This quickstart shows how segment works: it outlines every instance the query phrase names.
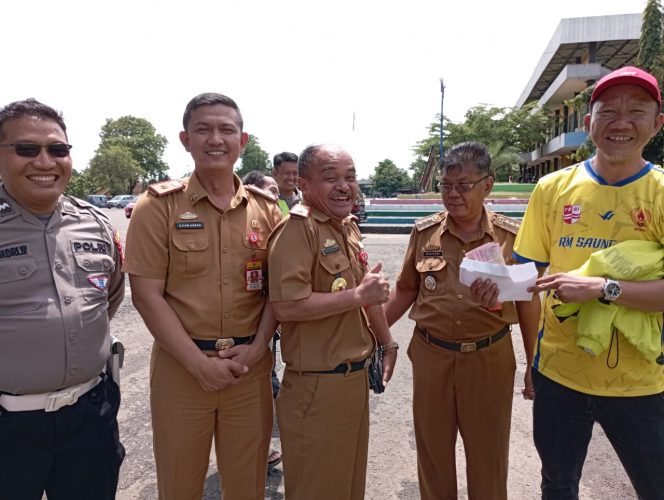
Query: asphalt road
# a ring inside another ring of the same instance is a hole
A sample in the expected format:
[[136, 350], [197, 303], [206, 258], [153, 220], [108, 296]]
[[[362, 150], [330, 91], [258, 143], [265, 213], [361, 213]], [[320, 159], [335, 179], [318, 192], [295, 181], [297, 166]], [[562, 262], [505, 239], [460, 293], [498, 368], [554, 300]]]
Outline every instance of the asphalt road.
[[[412, 418], [412, 375], [406, 350], [414, 324], [404, 316], [391, 331], [402, 347], [394, 377], [383, 395], [370, 395], [370, 416], [371, 426], [366, 494], [367, 499], [418, 499], [415, 445]], [[152, 338], [131, 303], [131, 291], [127, 287], [127, 297], [112, 323], [112, 330], [126, 345], [125, 366], [122, 373], [122, 404], [119, 417], [121, 438], [128, 454], [121, 471], [118, 500], [157, 500], [155, 468], [153, 460], [149, 400], [149, 363]], [[508, 490], [510, 499], [522, 500], [539, 498], [540, 463], [532, 441], [532, 402], [523, 400], [520, 393], [525, 363], [518, 327], [513, 333], [517, 359], [517, 373], [515, 378]], [[632, 499], [636, 496], [616, 456], [600, 428], [596, 426], [583, 473], [580, 496], [584, 500]], [[366, 236], [365, 243], [371, 262], [382, 260], [384, 270], [393, 281], [399, 271], [408, 236], [371, 234]], [[268, 476], [265, 498], [284, 499], [282, 468], [279, 464]], [[213, 452], [205, 485], [204, 499], [216, 499], [220, 497], [219, 481]], [[460, 438], [457, 442], [457, 462], [459, 498], [467, 498], [463, 446]], [[120, 209], [105, 209], [124, 239], [128, 222]], [[277, 443], [278, 430], [273, 434]]]

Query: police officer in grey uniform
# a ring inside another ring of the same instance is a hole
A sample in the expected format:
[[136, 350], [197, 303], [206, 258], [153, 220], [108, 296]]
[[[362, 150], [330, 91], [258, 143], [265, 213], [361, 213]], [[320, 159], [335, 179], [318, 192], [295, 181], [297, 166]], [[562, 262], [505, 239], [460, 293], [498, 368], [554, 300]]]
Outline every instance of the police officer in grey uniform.
[[124, 457], [124, 449], [119, 441], [117, 415], [120, 402], [119, 388], [106, 372], [110, 349], [109, 321], [124, 298], [124, 277], [121, 271], [122, 252], [119, 238], [104, 215], [88, 203], [62, 195], [71, 175], [72, 165], [65, 125], [59, 112], [33, 99], [11, 103], [0, 110], [0, 500], [41, 499], [45, 491], [49, 500], [69, 499], [115, 499], [120, 464]]

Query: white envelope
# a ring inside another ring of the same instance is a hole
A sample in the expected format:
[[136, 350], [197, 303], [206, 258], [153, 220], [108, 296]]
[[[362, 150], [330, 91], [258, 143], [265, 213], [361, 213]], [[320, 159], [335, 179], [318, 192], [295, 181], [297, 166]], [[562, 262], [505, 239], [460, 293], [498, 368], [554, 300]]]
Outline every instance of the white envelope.
[[538, 274], [537, 270], [533, 262], [509, 266], [485, 262], [464, 258], [461, 263], [459, 277], [461, 283], [469, 287], [476, 279], [489, 279], [497, 284], [499, 291], [499, 295], [498, 299], [500, 302], [516, 300], [518, 301], [523, 300], [528, 301], [532, 299], [532, 294], [526, 290], [535, 284]]

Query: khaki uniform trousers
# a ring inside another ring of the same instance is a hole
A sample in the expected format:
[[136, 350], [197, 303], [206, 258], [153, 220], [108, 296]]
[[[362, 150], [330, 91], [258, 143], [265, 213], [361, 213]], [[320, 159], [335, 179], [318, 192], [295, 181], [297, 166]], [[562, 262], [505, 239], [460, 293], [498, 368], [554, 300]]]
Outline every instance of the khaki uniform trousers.
[[285, 497], [290, 500], [359, 500], [364, 498], [368, 449], [369, 423], [367, 370], [363, 369], [349, 374], [322, 374], [285, 371], [276, 403], [282, 450], [285, 487]]
[[407, 351], [413, 367], [413, 411], [418, 463], [418, 473], [420, 492], [423, 500], [457, 499], [457, 491], [455, 445], [458, 431], [463, 439], [467, 465], [468, 498], [480, 500], [506, 499], [511, 412], [516, 364], [510, 334], [494, 344], [474, 352], [464, 353], [445, 349], [430, 343], [416, 330]]
[[155, 343], [153, 347], [151, 370], [151, 402], [154, 451], [160, 500], [200, 500], [203, 494], [213, 436], [222, 491], [224, 500], [255, 500], [264, 498], [268, 455], [273, 419], [270, 374], [272, 363], [271, 352], [266, 348], [264, 357], [249, 369], [237, 385], [221, 391], [205, 392], [190, 374], [169, 354]]

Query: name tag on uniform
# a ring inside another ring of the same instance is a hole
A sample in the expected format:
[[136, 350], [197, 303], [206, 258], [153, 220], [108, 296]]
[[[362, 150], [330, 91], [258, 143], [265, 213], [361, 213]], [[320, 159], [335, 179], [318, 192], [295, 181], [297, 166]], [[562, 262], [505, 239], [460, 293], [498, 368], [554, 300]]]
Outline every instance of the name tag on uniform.
[[29, 250], [27, 242], [24, 244], [20, 244], [13, 246], [0, 248], [0, 259], [6, 259], [14, 257], [19, 257], [27, 255]]
[[104, 242], [92, 241], [87, 241], [75, 240], [71, 242], [72, 249], [74, 253], [86, 252], [93, 253], [98, 253], [108, 255], [110, 254], [110, 249], [108, 245]]
[[423, 253], [424, 257], [441, 257], [443, 256], [443, 252], [440, 250], [425, 250]]
[[175, 224], [175, 228], [179, 230], [184, 229], [203, 229], [204, 225], [205, 224], [201, 221], [193, 221], [189, 222], [176, 222]]

